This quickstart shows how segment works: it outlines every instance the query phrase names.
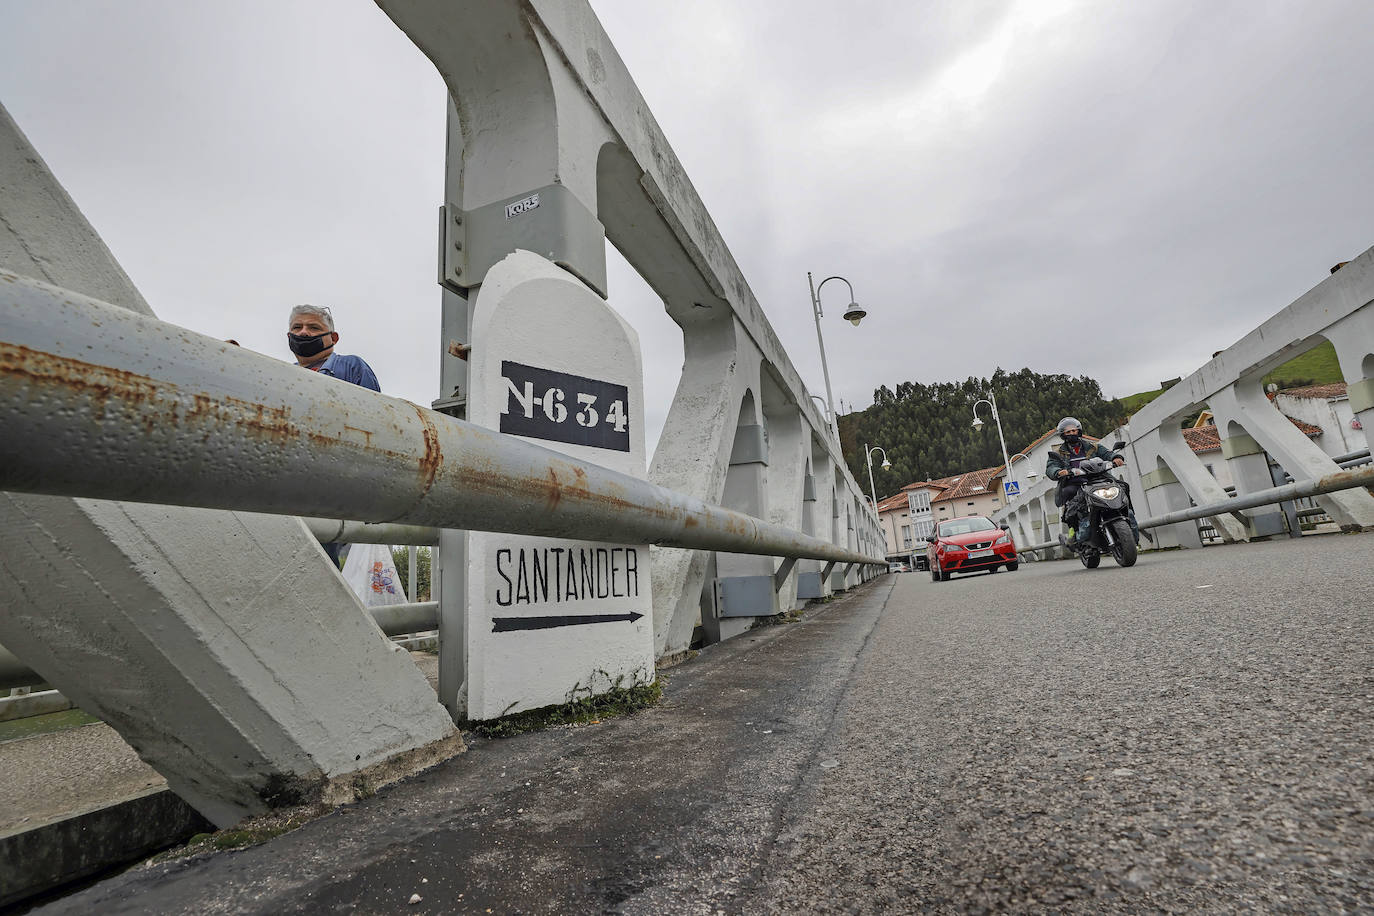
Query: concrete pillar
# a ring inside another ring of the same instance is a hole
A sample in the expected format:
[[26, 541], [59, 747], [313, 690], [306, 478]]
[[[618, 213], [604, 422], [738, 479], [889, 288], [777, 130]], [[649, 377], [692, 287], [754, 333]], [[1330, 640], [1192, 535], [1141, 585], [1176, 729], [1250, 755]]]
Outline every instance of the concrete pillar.
[[[819, 537], [829, 537], [831, 532], [831, 479], [829, 475], [831, 468], [827, 450], [811, 435], [809, 439], [810, 456], [808, 464], [810, 473], [804, 485], [804, 532]], [[799, 603], [826, 596], [831, 592], [822, 575], [824, 563], [816, 560], [800, 560], [796, 566], [797, 598]]]
[[[1216, 413], [1236, 420], [1296, 480], [1312, 480], [1335, 472], [1340, 469], [1324, 452], [1268, 401], [1257, 378], [1249, 378], [1219, 391], [1212, 398]], [[1374, 497], [1360, 487], [1317, 496], [1316, 500], [1341, 527], [1352, 528], [1374, 527]]]
[[[716, 615], [702, 621], [707, 642], [717, 642], [739, 635], [752, 627], [756, 617], [778, 614], [778, 596], [772, 582], [777, 563], [773, 557], [718, 552], [715, 559], [717, 591]], [[723, 506], [760, 518], [769, 517], [769, 457], [771, 452], [767, 427], [759, 422], [762, 418], [754, 393], [749, 391], [741, 406], [721, 501]]]
[[[1222, 453], [1235, 486], [1237, 496], [1244, 496], [1274, 486], [1268, 458], [1262, 447], [1235, 422], [1217, 418], [1217, 427], [1228, 432], [1221, 440]], [[1276, 504], [1246, 511], [1249, 522], [1250, 537], [1266, 537], [1287, 532], [1282, 510]]]
[[[659, 443], [650, 466], [649, 479], [656, 484], [715, 504], [721, 501], [746, 373], [749, 366], [749, 344], [737, 322], [728, 316], [723, 321], [693, 324], [684, 328], [684, 368]], [[651, 550], [655, 638], [657, 656], [673, 656], [686, 650], [701, 616], [703, 588], [709, 594], [707, 567], [710, 556], [708, 552], [656, 547]]]
[[[782, 400], [781, 392], [777, 392], [778, 403], [774, 404], [768, 386], [765, 381], [764, 411], [769, 435], [768, 520], [787, 527], [807, 531], [804, 516], [811, 503], [805, 501], [805, 488], [809, 455], [809, 435], [800, 412], [795, 404]], [[777, 590], [779, 610], [788, 610], [800, 606], [797, 600], [797, 569], [796, 564]], [[775, 566], [780, 566], [783, 561], [775, 559]]]
[[[302, 523], [292, 518], [85, 500], [5, 494], [0, 500], [0, 590], [15, 600], [0, 603], [0, 641], [78, 705], [106, 721], [194, 807], [221, 826], [274, 806], [335, 794], [360, 770], [391, 761], [397, 776], [461, 747], [450, 721], [408, 656], [385, 638]], [[0, 266], [147, 314], [153, 312], [6, 112], [0, 109]]]
[[[1171, 421], [1160, 426], [1152, 438], [1160, 458], [1195, 506], [1227, 502], [1226, 491], [1209, 472], [1183, 436], [1183, 429]], [[1208, 516], [1208, 520], [1227, 545], [1250, 537], [1243, 521], [1230, 514]], [[1194, 526], [1194, 537], [1198, 533]], [[1192, 521], [1185, 525], [1195, 525]], [[1182, 509], [1190, 504], [1184, 503]]]
[[[1168, 466], [1161, 459], [1156, 470], [1142, 475], [1142, 488], [1150, 515], [1161, 515], [1172, 511], [1185, 509], [1191, 506], [1188, 493]], [[1202, 546], [1196, 523], [1189, 521], [1155, 528], [1156, 547], [1173, 547], [1177, 546], [1198, 548]]]
[[[1329, 337], [1335, 347], [1342, 373], [1347, 382], [1347, 392], [1351, 409], [1363, 432], [1366, 446], [1374, 450], [1374, 310], [1367, 306], [1360, 311], [1334, 324], [1330, 330]], [[1341, 277], [1347, 270], [1358, 269], [1364, 275], [1363, 282], [1368, 283], [1374, 282], [1368, 275], [1374, 274], [1374, 267], [1365, 260], [1345, 267], [1332, 277], [1346, 279], [1353, 283], [1363, 279], [1359, 276]]]

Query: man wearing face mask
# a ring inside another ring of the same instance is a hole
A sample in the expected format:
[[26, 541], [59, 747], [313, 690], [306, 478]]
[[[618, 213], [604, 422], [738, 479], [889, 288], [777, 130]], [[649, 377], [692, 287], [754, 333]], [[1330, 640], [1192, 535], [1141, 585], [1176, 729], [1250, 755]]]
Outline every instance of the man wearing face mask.
[[288, 328], [288, 345], [302, 367], [380, 392], [379, 382], [368, 364], [361, 357], [335, 353], [334, 348], [341, 336], [334, 330], [334, 321], [329, 308], [303, 304], [293, 308], [290, 314]]
[[[380, 392], [379, 382], [368, 364], [361, 357], [335, 353], [334, 348], [340, 336], [334, 329], [334, 321], [329, 308], [303, 304], [294, 307], [291, 311], [288, 324], [288, 345], [301, 367], [373, 390]], [[334, 542], [321, 545], [337, 568], [344, 543]]]
[[[1046, 470], [1046, 477], [1059, 481], [1056, 496], [1056, 506], [1064, 506], [1069, 504], [1081, 487], [1078, 470], [1083, 461], [1095, 457], [1101, 458], [1117, 466], [1124, 464], [1124, 459], [1099, 443], [1091, 445], [1083, 438], [1081, 424], [1076, 418], [1064, 417], [1055, 428], [1063, 443], [1049, 452]], [[1089, 540], [1091, 533], [1088, 529], [1088, 520], [1075, 518], [1070, 520], [1076, 531], [1075, 544], [1081, 544]]]

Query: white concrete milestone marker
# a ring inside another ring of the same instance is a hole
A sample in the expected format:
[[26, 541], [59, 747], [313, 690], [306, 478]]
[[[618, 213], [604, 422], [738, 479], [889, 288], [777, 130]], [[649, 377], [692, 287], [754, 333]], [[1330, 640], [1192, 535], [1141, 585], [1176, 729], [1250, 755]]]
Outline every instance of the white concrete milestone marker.
[[[571, 697], [651, 681], [654, 674], [649, 546], [474, 532], [469, 535], [467, 589], [467, 716], [475, 721], [568, 701]], [[636, 332], [584, 284], [542, 257], [518, 250], [487, 272], [474, 305], [467, 416], [470, 421], [636, 477], [645, 478], [642, 360]]]

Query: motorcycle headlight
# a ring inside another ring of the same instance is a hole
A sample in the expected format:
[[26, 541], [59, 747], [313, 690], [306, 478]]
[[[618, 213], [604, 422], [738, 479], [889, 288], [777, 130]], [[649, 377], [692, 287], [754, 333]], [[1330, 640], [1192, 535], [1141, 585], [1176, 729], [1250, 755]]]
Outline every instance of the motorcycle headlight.
[[1106, 500], [1111, 500], [1116, 498], [1120, 493], [1120, 486], [1108, 486], [1099, 488], [1094, 490], [1093, 494], [1099, 498]]

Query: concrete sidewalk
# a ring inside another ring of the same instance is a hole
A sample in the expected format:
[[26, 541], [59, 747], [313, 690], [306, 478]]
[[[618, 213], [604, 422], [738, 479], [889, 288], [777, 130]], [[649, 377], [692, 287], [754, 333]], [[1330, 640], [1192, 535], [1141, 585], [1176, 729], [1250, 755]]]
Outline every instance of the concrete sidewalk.
[[1031, 912], [1354, 912], [1374, 909], [1374, 611], [1374, 535], [1148, 554], [1134, 568], [1085, 571], [1076, 563], [1045, 563], [937, 584], [917, 574], [884, 577], [789, 624], [755, 631], [672, 670], [662, 705], [624, 720], [474, 743], [465, 756], [257, 848], [134, 870], [41, 910], [54, 913], [562, 913]]

